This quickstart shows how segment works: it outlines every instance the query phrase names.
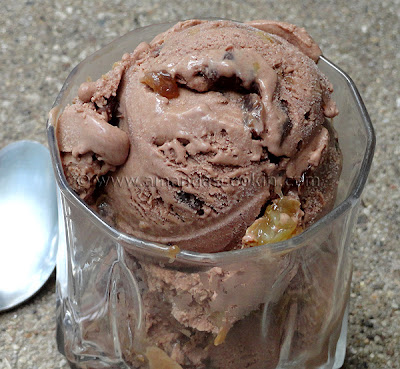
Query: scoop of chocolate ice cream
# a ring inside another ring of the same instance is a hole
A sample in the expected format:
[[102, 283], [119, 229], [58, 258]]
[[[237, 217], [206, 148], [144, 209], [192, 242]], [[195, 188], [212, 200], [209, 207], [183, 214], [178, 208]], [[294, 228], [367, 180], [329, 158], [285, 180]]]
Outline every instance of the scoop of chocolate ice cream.
[[[227, 21], [184, 21], [157, 37], [149, 44], [142, 43], [133, 54], [126, 55], [111, 71], [98, 81], [84, 83], [74, 104], [66, 109], [59, 120], [58, 136], [68, 178], [76, 178], [77, 167], [82, 167], [85, 174], [90, 165], [85, 158], [86, 153], [93, 154], [93, 166], [100, 166], [93, 172], [90, 189], [85, 189], [83, 196], [88, 200], [97, 184], [102, 195], [97, 204], [103, 215], [118, 228], [140, 238], [168, 244], [176, 244], [185, 249], [203, 252], [216, 252], [240, 247], [245, 230], [256, 220], [265, 204], [278, 196], [299, 189], [297, 181], [322, 165], [329, 170], [329, 156], [341, 157], [335, 146], [333, 129], [328, 127], [325, 119], [338, 113], [330, 97], [333, 88], [314, 63], [321, 51], [304, 30], [284, 23], [260, 21], [243, 24]], [[328, 178], [333, 186], [322, 186], [318, 193], [322, 198], [308, 199], [316, 190], [302, 188], [305, 198], [301, 200], [305, 207], [305, 223], [317, 219], [332, 203], [323, 196], [334, 198], [339, 169]], [[108, 145], [99, 149], [92, 145], [104, 143]], [[296, 182], [296, 186], [286, 184], [288, 179]], [[82, 193], [77, 180], [75, 188]], [[68, 139], [73, 131], [76, 139]], [[322, 169], [317, 173], [326, 175]], [[101, 141], [103, 136], [109, 140]]]

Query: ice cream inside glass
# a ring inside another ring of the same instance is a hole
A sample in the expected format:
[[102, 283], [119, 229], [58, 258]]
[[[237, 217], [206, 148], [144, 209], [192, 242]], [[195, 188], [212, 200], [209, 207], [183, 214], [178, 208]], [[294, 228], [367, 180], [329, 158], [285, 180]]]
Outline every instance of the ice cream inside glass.
[[57, 344], [73, 368], [149, 368], [217, 369], [340, 368], [344, 361], [347, 327], [347, 309], [352, 268], [349, 241], [359, 201], [373, 155], [374, 136], [368, 115], [352, 81], [339, 69], [321, 55], [321, 51], [304, 29], [285, 23], [267, 21], [239, 22], [190, 20], [176, 24], [156, 25], [134, 30], [90, 56], [72, 71], [56, 101], [48, 122], [48, 137], [64, 212], [60, 217], [60, 243], [57, 266]]

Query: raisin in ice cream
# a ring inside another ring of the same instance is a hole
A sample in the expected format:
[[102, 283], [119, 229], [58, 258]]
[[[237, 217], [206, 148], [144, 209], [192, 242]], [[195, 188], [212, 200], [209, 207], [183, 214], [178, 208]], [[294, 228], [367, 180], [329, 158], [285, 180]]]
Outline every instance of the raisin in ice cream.
[[[301, 226], [308, 226], [332, 207], [340, 168], [340, 155], [336, 145], [335, 133], [327, 120], [338, 113], [331, 98], [332, 86], [316, 66], [320, 50], [303, 29], [282, 23], [259, 21], [242, 24], [225, 21], [185, 21], [155, 38], [150, 44], [141, 44], [132, 54], [128, 54], [97, 82], [84, 82], [73, 105], [66, 108], [58, 123], [58, 140], [67, 179], [73, 188], [87, 201], [91, 203], [117, 228], [137, 237], [166, 244], [174, 244], [184, 249], [203, 252], [213, 252], [241, 248], [245, 231], [259, 216], [266, 204], [280, 196], [289, 194], [302, 204]], [[305, 179], [317, 172], [330, 179], [321, 178], [318, 186], [308, 190]]]
[[[57, 122], [57, 138], [66, 179], [79, 196], [115, 228], [138, 238], [203, 253], [211, 253], [241, 249], [286, 240], [300, 233], [332, 209], [335, 200], [342, 160], [331, 118], [339, 114], [331, 97], [332, 85], [316, 66], [321, 51], [304, 29], [283, 22], [255, 21], [243, 24], [230, 21], [208, 21], [192, 20], [179, 23], [149, 43], [141, 43], [131, 54], [126, 54], [100, 80], [83, 82], [72, 105], [66, 107]], [[294, 253], [289, 256], [276, 256], [247, 265], [231, 265], [228, 270], [218, 267], [188, 274], [154, 263], [143, 263], [132, 254], [129, 268], [147, 286], [142, 294], [145, 320], [146, 349], [143, 354], [149, 367], [208, 369], [274, 368], [299, 349], [313, 349], [319, 356], [324, 351], [315, 340], [321, 330], [334, 331], [324, 325], [321, 311], [332, 302], [333, 282], [320, 283], [321, 288], [316, 288], [318, 277], [310, 275]], [[337, 264], [335, 252], [327, 245], [320, 256], [326, 272]], [[272, 314], [276, 315], [266, 337], [256, 328]], [[331, 323], [340, 320], [340, 315], [331, 318]], [[266, 298], [268, 290], [276, 291]]]

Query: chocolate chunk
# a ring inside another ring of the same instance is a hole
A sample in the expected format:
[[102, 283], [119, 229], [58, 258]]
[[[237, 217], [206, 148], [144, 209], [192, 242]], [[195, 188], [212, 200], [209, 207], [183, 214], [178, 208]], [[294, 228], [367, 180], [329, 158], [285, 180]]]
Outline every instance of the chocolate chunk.
[[279, 164], [281, 160], [281, 157], [276, 156], [269, 152], [268, 151], [268, 156], [270, 163], [277, 164]]
[[280, 145], [282, 145], [285, 139], [289, 134], [293, 126], [293, 124], [288, 116], [287, 118], [283, 124], [282, 129], [282, 134], [280, 142]]
[[250, 86], [250, 91], [251, 93], [255, 93], [259, 95], [260, 95], [260, 90], [259, 83], [255, 81], [253, 81]]
[[281, 107], [285, 114], [288, 115], [288, 103], [287, 101], [282, 99], [283, 100], [280, 100]]
[[179, 191], [176, 193], [176, 197], [178, 201], [187, 205], [192, 209], [198, 212], [199, 216], [200, 215], [204, 214], [204, 210], [202, 208], [204, 204], [204, 202], [194, 195], [186, 192], [184, 191]]

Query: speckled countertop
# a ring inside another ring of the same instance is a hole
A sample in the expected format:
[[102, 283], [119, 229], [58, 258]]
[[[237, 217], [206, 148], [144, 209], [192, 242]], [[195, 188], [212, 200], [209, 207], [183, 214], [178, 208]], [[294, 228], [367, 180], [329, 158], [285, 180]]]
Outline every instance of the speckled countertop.
[[[212, 1], [156, 0], [109, 0], [87, 1], [15, 0], [2, 3], [0, 7], [0, 148], [16, 140], [31, 139], [46, 143], [45, 128], [46, 116], [63, 82], [73, 67], [85, 57], [113, 39], [136, 27], [172, 20], [209, 16], [214, 16], [242, 20], [266, 18], [283, 20], [304, 26], [319, 43], [325, 55], [349, 73], [361, 92], [377, 132], [377, 147], [371, 174], [362, 199], [362, 205], [353, 239], [354, 263], [346, 369], [374, 368], [379, 369], [400, 368], [400, 190], [400, 168], [399, 164], [400, 150], [400, 76], [400, 0], [356, 0], [324, 1], [218, 0]], [[42, 290], [27, 303], [9, 312], [0, 314], [0, 369], [44, 369], [67, 368], [66, 362], [56, 349], [55, 334], [55, 279], [54, 274]]]

